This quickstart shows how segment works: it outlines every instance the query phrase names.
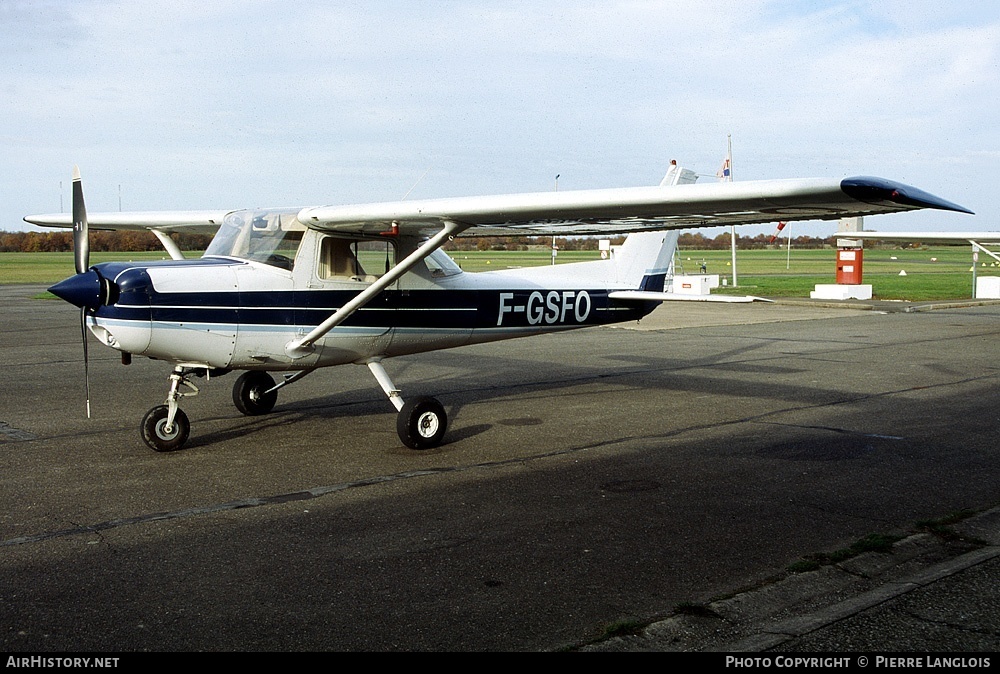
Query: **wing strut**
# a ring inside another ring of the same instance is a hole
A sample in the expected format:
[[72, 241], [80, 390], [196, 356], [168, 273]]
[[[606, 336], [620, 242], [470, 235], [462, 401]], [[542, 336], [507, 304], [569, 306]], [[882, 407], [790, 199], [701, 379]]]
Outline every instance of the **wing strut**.
[[181, 260], [186, 259], [178, 246], [170, 237], [169, 232], [160, 230], [161, 229], [150, 228], [150, 230], [156, 237], [173, 260]]
[[422, 244], [418, 248], [362, 292], [336, 311], [327, 319], [302, 338], [289, 342], [285, 347], [286, 354], [292, 358], [301, 358], [312, 352], [314, 343], [328, 332], [351, 316], [413, 267], [439, 248], [451, 237], [468, 228], [470, 226], [447, 220], [443, 229]]

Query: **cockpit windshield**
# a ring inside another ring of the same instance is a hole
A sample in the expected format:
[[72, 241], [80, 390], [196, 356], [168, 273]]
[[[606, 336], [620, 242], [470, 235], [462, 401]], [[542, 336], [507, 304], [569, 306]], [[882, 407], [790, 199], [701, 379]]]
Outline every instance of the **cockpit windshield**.
[[236, 211], [229, 213], [205, 253], [205, 257], [218, 256], [234, 257], [260, 262], [291, 271], [299, 244], [306, 229], [296, 218], [297, 209], [255, 209]]

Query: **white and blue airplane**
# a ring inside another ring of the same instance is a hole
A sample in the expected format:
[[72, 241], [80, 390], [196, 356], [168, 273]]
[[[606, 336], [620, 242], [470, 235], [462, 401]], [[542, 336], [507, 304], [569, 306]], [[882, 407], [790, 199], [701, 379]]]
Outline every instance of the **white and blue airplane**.
[[[659, 186], [518, 194], [283, 209], [86, 214], [79, 171], [74, 169], [72, 214], [26, 216], [25, 221], [40, 226], [73, 227], [76, 274], [50, 288], [51, 292], [80, 308], [86, 368], [87, 329], [103, 344], [121, 352], [125, 365], [136, 354], [172, 364], [166, 401], [147, 412], [140, 428], [145, 443], [155, 451], [179, 450], [189, 438], [190, 424], [178, 401], [199, 391], [191, 377], [244, 369], [233, 388], [233, 403], [246, 416], [271, 412], [279, 389], [322, 367], [352, 363], [366, 365], [397, 410], [398, 437], [411, 449], [427, 449], [441, 444], [448, 424], [444, 406], [431, 396], [404, 400], [381, 363], [385, 358], [584, 327], [639, 320], [665, 300], [692, 298], [666, 291], [665, 280], [681, 228], [840, 218], [929, 208], [968, 213], [972, 211], [909, 186], [880, 178], [802, 179], [695, 184], [695, 173], [673, 165]], [[624, 235], [628, 238], [609, 259], [550, 266], [466, 273], [441, 249], [452, 237], [499, 235]], [[89, 264], [88, 228], [152, 230], [173, 259], [159, 262]], [[181, 231], [217, 232], [201, 259], [185, 259], [168, 235]], [[282, 373], [280, 384], [268, 372]]]

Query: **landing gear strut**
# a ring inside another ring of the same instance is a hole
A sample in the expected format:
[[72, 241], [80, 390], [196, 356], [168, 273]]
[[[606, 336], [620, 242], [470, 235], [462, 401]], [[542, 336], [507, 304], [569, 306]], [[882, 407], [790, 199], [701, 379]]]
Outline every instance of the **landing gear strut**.
[[[392, 404], [397, 410], [397, 434], [405, 446], [417, 450], [431, 449], [440, 445], [447, 430], [447, 414], [442, 404], [434, 398], [423, 396], [405, 402], [378, 359], [366, 363]], [[170, 385], [165, 403], [149, 410], [141, 423], [141, 436], [148, 447], [159, 452], [168, 452], [180, 449], [188, 440], [190, 433], [190, 423], [186, 415], [179, 407], [179, 398], [197, 395], [200, 389], [189, 380], [191, 375], [210, 374], [210, 371], [176, 366], [169, 377]], [[251, 416], [269, 413], [276, 403], [277, 390], [311, 373], [313, 368], [288, 375], [277, 385], [268, 373], [261, 371], [249, 371], [240, 376], [233, 387], [233, 401], [241, 413]]]
[[403, 444], [412, 449], [419, 450], [431, 449], [441, 444], [447, 428], [447, 416], [443, 406], [439, 401], [431, 397], [419, 397], [404, 403], [397, 388], [393, 384], [380, 361], [374, 360], [366, 363], [384, 391], [398, 411], [397, 420], [397, 433]]
[[145, 416], [141, 425], [141, 434], [144, 442], [155, 451], [166, 452], [178, 450], [186, 443], [190, 433], [190, 424], [186, 415], [178, 406], [178, 401], [181, 397], [198, 395], [199, 389], [187, 378], [195, 371], [177, 365], [169, 377], [170, 385], [165, 404], [154, 407]]

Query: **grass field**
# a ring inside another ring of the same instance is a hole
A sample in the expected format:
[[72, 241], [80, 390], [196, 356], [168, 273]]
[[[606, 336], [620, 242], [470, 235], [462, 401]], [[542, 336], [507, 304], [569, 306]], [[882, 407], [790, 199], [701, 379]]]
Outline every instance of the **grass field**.
[[[730, 286], [718, 289], [719, 293], [760, 295], [767, 297], [807, 297], [817, 284], [836, 283], [836, 257], [833, 249], [790, 250], [777, 249], [737, 251], [737, 287], [732, 287], [732, 256], [729, 250], [680, 250], [675, 261], [676, 273], [699, 274], [703, 262], [709, 274], [719, 274]], [[910, 249], [865, 249], [863, 261], [863, 282], [873, 286], [873, 294], [876, 299], [910, 300], [967, 299], [972, 297], [971, 249], [958, 246], [942, 246], [932, 248]], [[551, 263], [550, 251], [546, 250], [520, 252], [455, 252], [451, 255], [467, 272]], [[599, 259], [598, 252], [566, 252], [558, 253], [557, 263]], [[987, 263], [976, 271], [982, 275], [1000, 275], [1000, 268]]]
[[[74, 259], [72, 253], [30, 253], [6, 252], [0, 254], [0, 284], [52, 284], [74, 274]], [[123, 253], [107, 252], [92, 252], [90, 260], [91, 264], [110, 261], [154, 260], [169, 259], [165, 252], [127, 252]], [[190, 253], [191, 257], [198, 257], [201, 253]]]
[[[863, 283], [872, 285], [874, 299], [917, 301], [971, 298], [973, 293], [972, 257], [970, 248], [951, 246], [915, 249], [865, 249], [863, 260]], [[817, 284], [836, 283], [836, 252], [831, 249], [793, 251], [789, 257], [787, 250], [737, 251], [738, 288], [723, 288], [719, 291], [730, 294], [752, 294], [773, 297], [807, 297]], [[727, 251], [681, 251], [679, 262], [687, 273], [698, 273], [701, 261], [705, 260], [708, 272], [721, 274], [732, 283], [731, 254]], [[976, 269], [979, 275], [1000, 275], [1000, 269], [989, 263]]]
[[[709, 273], [721, 275], [730, 286], [718, 290], [730, 294], [751, 294], [769, 297], [807, 297], [816, 284], [835, 283], [836, 258], [833, 249], [788, 251], [783, 249], [737, 251], [737, 288], [732, 287], [731, 251], [680, 250], [676, 259], [677, 273], [698, 274], [703, 262]], [[902, 300], [966, 299], [972, 297], [973, 288], [971, 251], [966, 247], [945, 246], [919, 249], [865, 249], [863, 264], [863, 282], [872, 285], [875, 298]], [[0, 284], [51, 284], [73, 274], [72, 253], [0, 253]], [[452, 256], [466, 271], [481, 271], [552, 264], [550, 250], [542, 248], [528, 251], [453, 251]], [[165, 259], [164, 253], [95, 253], [91, 257], [91, 262]], [[597, 251], [560, 251], [556, 259], [558, 264], [599, 259]], [[988, 257], [981, 255], [977, 274], [999, 276], [1000, 270]], [[200, 254], [191, 252], [188, 257], [196, 257]]]

